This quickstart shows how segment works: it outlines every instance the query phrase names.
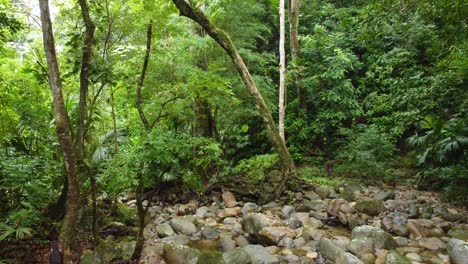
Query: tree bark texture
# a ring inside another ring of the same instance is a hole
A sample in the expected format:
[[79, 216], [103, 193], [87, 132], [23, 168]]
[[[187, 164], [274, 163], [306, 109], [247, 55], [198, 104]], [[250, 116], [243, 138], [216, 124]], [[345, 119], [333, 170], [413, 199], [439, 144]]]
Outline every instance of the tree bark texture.
[[[232, 60], [241, 78], [249, 92], [262, 119], [267, 128], [270, 140], [277, 152], [284, 175], [284, 181], [295, 174], [295, 166], [291, 156], [287, 148], [284, 140], [280, 137], [271, 114], [256, 85], [242, 58], [228, 35], [209, 21], [202, 11], [195, 7], [192, 7], [189, 3], [184, 0], [172, 0], [180, 12], [180, 15], [187, 17], [193, 20], [203, 27], [206, 32], [225, 50]], [[284, 183], [278, 189], [280, 193]]]
[[89, 71], [91, 66], [92, 52], [92, 47], [94, 36], [95, 30], [95, 26], [90, 17], [88, 5], [86, 0], [79, 0], [82, 15], [85, 26], [85, 31], [82, 55], [81, 69], [80, 74], [80, 94], [78, 112], [77, 129], [75, 145], [75, 150], [77, 159], [79, 165], [83, 157], [84, 142], [85, 128], [85, 122], [87, 110], [87, 102], [89, 82]]
[[151, 125], [146, 117], [142, 108], [142, 99], [141, 92], [143, 87], [144, 81], [146, 74], [151, 50], [152, 38], [152, 21], [148, 24], [147, 33], [147, 40], [146, 51], [142, 70], [139, 82], [137, 86], [137, 92], [136, 107], [138, 111], [141, 120], [145, 128], [145, 129], [149, 130], [152, 128]]
[[285, 97], [286, 92], [285, 83], [286, 64], [285, 55], [285, 9], [284, 4], [285, 6], [285, 0], [280, 0], [279, 3], [280, 32], [279, 51], [280, 56], [279, 71], [280, 78], [279, 85], [279, 106], [278, 110], [279, 114], [279, 134], [281, 138], [285, 141], [285, 133], [284, 131], [285, 127], [284, 123], [285, 119], [285, 110], [286, 106]]
[[49, 70], [49, 77], [55, 115], [56, 131], [62, 150], [66, 167], [68, 180], [68, 187], [66, 212], [61, 229], [59, 242], [64, 256], [64, 263], [71, 263], [72, 251], [71, 247], [73, 239], [75, 225], [77, 218], [77, 213], [79, 198], [79, 185], [77, 177], [77, 162], [74, 151], [70, 128], [70, 121], [67, 114], [62, 93], [62, 86], [56, 54], [52, 25], [50, 18], [50, 13], [48, 4], [48, 0], [39, 0], [43, 40], [44, 49]]
[[[290, 0], [289, 14], [290, 30], [290, 42], [291, 60], [294, 65], [297, 65], [297, 61], [300, 55], [299, 36], [298, 30], [299, 24], [299, 19], [301, 0]], [[300, 83], [299, 77], [296, 75], [295, 82], [296, 91], [299, 103], [299, 111], [305, 109], [305, 97], [304, 90]]]

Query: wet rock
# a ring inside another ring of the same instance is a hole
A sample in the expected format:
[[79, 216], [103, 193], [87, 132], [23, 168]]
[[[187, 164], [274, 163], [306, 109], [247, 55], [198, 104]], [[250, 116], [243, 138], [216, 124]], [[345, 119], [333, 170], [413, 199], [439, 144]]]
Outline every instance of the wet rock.
[[165, 244], [163, 250], [163, 257], [167, 264], [196, 264], [198, 260], [199, 254], [200, 256], [200, 251], [196, 249], [191, 248], [187, 246], [172, 244]]
[[318, 244], [317, 251], [326, 259], [330, 261], [335, 262], [335, 264], [338, 259], [343, 259], [343, 256], [345, 251], [340, 247], [327, 238], [322, 238], [319, 242]]
[[451, 261], [454, 264], [466, 264], [468, 259], [468, 243], [462, 240], [451, 238], [453, 239], [450, 239], [447, 246], [447, 250]]
[[254, 212], [255, 211], [259, 209], [259, 206], [257, 204], [250, 202], [246, 202], [248, 203], [245, 203], [241, 210], [241, 212], [244, 216], [245, 215], [248, 213]]
[[231, 192], [227, 191], [222, 194], [223, 201], [226, 207], [233, 207], [237, 205], [237, 202], [234, 196]]
[[382, 192], [378, 192], [374, 197], [376, 199], [381, 201], [385, 201], [390, 199], [394, 199], [395, 197], [395, 193], [390, 191], [380, 191]]
[[268, 264], [279, 263], [279, 260], [280, 261], [278, 257], [273, 255], [267, 250], [263, 247], [259, 245], [248, 245], [242, 248], [242, 250], [244, 250], [250, 258], [252, 263], [253, 264]]
[[386, 208], [383, 202], [379, 200], [374, 199], [371, 199], [367, 200], [361, 200], [357, 202], [355, 207], [358, 211], [362, 212], [371, 216], [375, 216], [382, 212], [386, 210]]
[[212, 228], [213, 227], [205, 226], [201, 232], [202, 236], [208, 239], [212, 239], [220, 237], [219, 236], [219, 232]]
[[175, 231], [180, 234], [190, 235], [197, 232], [197, 229], [193, 222], [188, 221], [183, 219], [175, 218], [170, 221], [170, 224]]
[[398, 252], [394, 251], [389, 251], [385, 259], [385, 264], [411, 264], [411, 261], [405, 257], [399, 254]]
[[397, 245], [396, 241], [393, 238], [390, 234], [386, 232], [379, 228], [366, 225], [362, 226], [360, 226], [353, 229], [352, 232], [352, 239], [365, 238], [371, 238], [374, 242], [375, 248], [378, 249], [394, 249]]
[[350, 242], [347, 247], [350, 252], [358, 256], [363, 255], [367, 253], [373, 253], [375, 250], [375, 246], [374, 241], [372, 238], [366, 237], [362, 237], [364, 238], [360, 238], [352, 239]]
[[252, 263], [249, 255], [247, 252], [240, 248], [236, 248], [236, 249], [226, 252], [223, 255], [224, 263], [227, 264], [248, 264]]
[[259, 237], [260, 241], [269, 245], [276, 245], [283, 237], [287, 237], [291, 238], [295, 237], [295, 232], [287, 227], [284, 227], [280, 226], [278, 227], [268, 227], [262, 228], [259, 232]]
[[281, 213], [284, 218], [289, 218], [291, 214], [295, 211], [295, 208], [293, 206], [289, 205], [285, 205], [281, 210]]
[[166, 237], [172, 236], [176, 235], [174, 231], [171, 226], [167, 223], [162, 223], [164, 224], [157, 225], [156, 228], [155, 227], [157, 233], [161, 238]]
[[208, 264], [217, 264], [224, 263], [224, 257], [222, 253], [217, 251], [201, 251], [199, 256], [198, 259], [197, 264], [199, 263]]

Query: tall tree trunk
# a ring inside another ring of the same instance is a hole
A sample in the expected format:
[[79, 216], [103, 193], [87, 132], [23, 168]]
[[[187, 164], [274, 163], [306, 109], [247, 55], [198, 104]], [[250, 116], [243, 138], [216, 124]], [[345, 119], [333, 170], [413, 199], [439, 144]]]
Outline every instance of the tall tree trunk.
[[190, 18], [196, 22], [225, 50], [232, 60], [241, 78], [249, 92], [260, 115], [267, 128], [270, 140], [277, 151], [284, 176], [283, 178], [283, 182], [278, 189], [277, 196], [281, 194], [285, 183], [289, 178], [295, 174], [295, 166], [291, 156], [287, 148], [284, 140], [280, 137], [271, 114], [256, 85], [242, 58], [228, 35], [222, 30], [216, 27], [204, 14], [204, 13], [184, 0], [172, 0], [180, 12], [180, 15]]
[[118, 150], [118, 132], [117, 127], [115, 110], [114, 95], [114, 91], [111, 84], [110, 89], [110, 94], [111, 110], [113, 125], [113, 129], [114, 147], [114, 154], [117, 154]]
[[56, 131], [62, 150], [64, 157], [64, 161], [66, 165], [68, 181], [68, 187], [66, 213], [64, 219], [61, 230], [59, 242], [64, 256], [64, 263], [71, 263], [72, 259], [72, 251], [71, 246], [73, 240], [74, 230], [77, 218], [77, 212], [79, 200], [79, 185], [77, 177], [77, 163], [73, 146], [70, 128], [70, 121], [67, 114], [62, 93], [62, 86], [56, 54], [52, 25], [50, 18], [50, 13], [48, 4], [48, 0], [39, 0], [41, 18], [43, 41], [44, 49], [49, 70], [50, 87], [52, 92], [53, 104], [55, 113]]
[[[298, 59], [300, 54], [299, 37], [298, 29], [299, 25], [299, 19], [301, 0], [290, 0], [289, 14], [290, 30], [290, 40], [291, 60], [293, 64], [297, 66]], [[295, 85], [298, 99], [299, 103], [299, 112], [305, 109], [305, 95], [303, 89], [301, 85], [299, 76], [296, 76], [295, 81]]]
[[152, 36], [152, 21], [148, 24], [147, 33], [147, 43], [143, 66], [141, 76], [140, 74], [140, 79], [137, 86], [137, 90], [136, 107], [138, 111], [141, 120], [145, 128], [145, 129], [150, 130], [151, 126], [147, 118], [146, 117], [142, 108], [142, 99], [141, 92], [146, 74], [151, 50]]
[[89, 9], [86, 0], [79, 0], [80, 5], [83, 19], [85, 26], [85, 32], [83, 49], [82, 54], [82, 59], [80, 77], [80, 94], [78, 112], [77, 130], [75, 146], [75, 150], [77, 159], [79, 165], [83, 158], [84, 141], [85, 129], [85, 122], [87, 110], [87, 102], [89, 82], [89, 71], [91, 66], [92, 52], [92, 47], [94, 36], [95, 26], [90, 17], [89, 13]]
[[285, 56], [285, 9], [284, 4], [285, 6], [285, 0], [280, 0], [279, 3], [280, 32], [279, 50], [280, 58], [280, 64], [279, 62], [280, 68], [279, 73], [280, 77], [279, 88], [279, 134], [281, 138], [285, 141], [284, 124], [286, 103], [285, 100], [285, 93], [286, 95], [285, 84], [286, 63]]

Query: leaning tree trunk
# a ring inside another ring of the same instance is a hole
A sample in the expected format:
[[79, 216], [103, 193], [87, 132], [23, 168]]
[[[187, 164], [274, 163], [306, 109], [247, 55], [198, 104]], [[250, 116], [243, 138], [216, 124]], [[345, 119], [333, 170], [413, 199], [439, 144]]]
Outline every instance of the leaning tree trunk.
[[192, 7], [189, 3], [184, 0], [172, 0], [180, 12], [180, 15], [187, 17], [195, 21], [225, 50], [232, 60], [241, 78], [249, 92], [262, 119], [267, 128], [269, 137], [278, 154], [284, 176], [282, 185], [278, 189], [277, 196], [281, 193], [285, 183], [289, 178], [295, 174], [295, 166], [291, 156], [286, 146], [285, 142], [280, 136], [276, 128], [275, 123], [270, 112], [263, 99], [251, 75], [242, 58], [228, 35], [222, 30], [218, 28], [206, 17], [202, 11], [195, 7]]
[[59, 240], [61, 249], [63, 250], [64, 259], [64, 263], [71, 263], [72, 252], [71, 247], [73, 239], [75, 225], [77, 218], [77, 213], [79, 198], [79, 185], [77, 177], [77, 166], [70, 129], [70, 121], [67, 114], [62, 93], [62, 87], [57, 59], [55, 49], [54, 39], [48, 4], [48, 0], [39, 0], [41, 18], [43, 41], [44, 49], [49, 69], [49, 82], [52, 93], [53, 103], [55, 114], [56, 132], [61, 146], [67, 171], [68, 185], [66, 212], [62, 226]]
[[278, 110], [279, 114], [279, 134], [282, 139], [285, 140], [285, 127], [284, 123], [285, 119], [285, 106], [286, 108], [285, 96], [286, 92], [285, 87], [286, 60], [285, 59], [285, 11], [284, 4], [285, 0], [280, 0], [279, 3], [280, 32], [279, 51], [280, 56], [279, 71], [280, 78], [279, 85], [279, 106]]

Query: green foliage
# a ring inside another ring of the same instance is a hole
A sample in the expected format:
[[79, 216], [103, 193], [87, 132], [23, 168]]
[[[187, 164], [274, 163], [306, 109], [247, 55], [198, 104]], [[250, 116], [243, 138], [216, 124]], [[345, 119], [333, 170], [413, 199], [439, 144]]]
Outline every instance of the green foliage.
[[251, 158], [242, 160], [234, 167], [233, 172], [239, 174], [247, 175], [247, 179], [255, 183], [262, 181], [265, 177], [265, 173], [272, 169], [278, 165], [278, 158], [277, 154], [266, 154], [262, 155], [257, 155]]
[[389, 173], [390, 166], [391, 166], [395, 148], [388, 134], [379, 130], [376, 126], [373, 125], [369, 126], [358, 126], [356, 130], [342, 130], [342, 134], [348, 137], [348, 144], [341, 150], [337, 156], [341, 163], [337, 166], [336, 171], [347, 175], [349, 175], [360, 177], [367, 179], [377, 179], [383, 177]]
[[39, 212], [34, 209], [32, 205], [26, 202], [22, 202], [21, 204], [24, 208], [11, 212], [6, 219], [0, 222], [0, 241], [10, 239], [20, 239], [32, 235], [34, 225], [36, 225], [40, 220]]

